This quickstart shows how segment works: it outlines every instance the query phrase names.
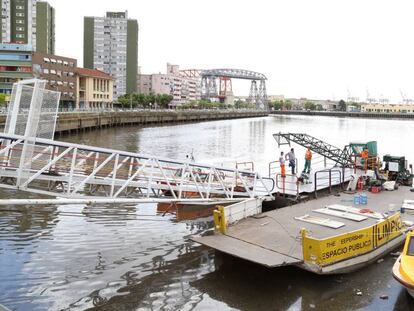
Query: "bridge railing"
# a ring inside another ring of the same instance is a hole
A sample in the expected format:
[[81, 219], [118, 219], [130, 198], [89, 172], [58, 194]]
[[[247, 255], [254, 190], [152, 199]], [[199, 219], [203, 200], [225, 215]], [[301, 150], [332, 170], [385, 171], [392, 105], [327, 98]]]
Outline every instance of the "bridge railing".
[[127, 152], [42, 139], [28, 140], [21, 136], [0, 134], [0, 187], [25, 190], [50, 195], [71, 198], [90, 196], [100, 196], [112, 198], [139, 197], [145, 198], [162, 197], [177, 199], [197, 198], [197, 199], [255, 197], [271, 195], [274, 187], [274, 181], [269, 178], [263, 178], [256, 172], [246, 170], [230, 169], [189, 162], [181, 162], [169, 159]]
[[[271, 178], [277, 174], [281, 172], [280, 163], [280, 161], [270, 161], [268, 165], [268, 177]], [[285, 168], [287, 172], [291, 171], [291, 169], [289, 166], [289, 162], [287, 159], [285, 162]], [[299, 163], [297, 158], [295, 158], [295, 170], [294, 170], [297, 175], [298, 172], [298, 163]]]

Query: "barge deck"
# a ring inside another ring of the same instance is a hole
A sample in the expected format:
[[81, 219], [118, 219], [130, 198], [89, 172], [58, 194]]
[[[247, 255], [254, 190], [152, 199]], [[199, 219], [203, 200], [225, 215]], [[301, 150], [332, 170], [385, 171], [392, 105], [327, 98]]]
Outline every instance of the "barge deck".
[[[405, 233], [414, 221], [414, 210], [407, 210], [400, 215], [400, 210], [404, 200], [413, 200], [414, 194], [408, 187], [401, 187], [397, 190], [378, 193], [367, 193], [368, 200], [366, 205], [353, 205], [354, 194], [342, 193], [338, 196], [332, 195], [263, 213], [239, 220], [236, 224], [229, 226], [224, 234], [193, 237], [194, 241], [228, 254], [269, 267], [276, 267], [294, 265], [319, 274], [329, 274], [350, 272], [375, 260], [400, 245], [404, 239]], [[382, 214], [383, 218], [366, 217], [362, 220], [349, 219], [344, 214], [341, 218], [336, 211], [331, 215], [321, 214], [315, 210], [336, 205], [362, 208]], [[317, 224], [303, 221], [303, 215], [314, 220], [328, 220], [344, 224], [336, 229], [329, 227], [324, 224]]]

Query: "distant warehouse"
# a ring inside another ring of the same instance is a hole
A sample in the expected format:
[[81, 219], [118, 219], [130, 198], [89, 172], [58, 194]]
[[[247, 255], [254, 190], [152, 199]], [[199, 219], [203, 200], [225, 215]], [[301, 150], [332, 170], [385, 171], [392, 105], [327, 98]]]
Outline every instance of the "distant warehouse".
[[414, 104], [381, 104], [371, 103], [369, 104], [362, 104], [361, 107], [361, 111], [363, 112], [380, 113], [414, 113]]

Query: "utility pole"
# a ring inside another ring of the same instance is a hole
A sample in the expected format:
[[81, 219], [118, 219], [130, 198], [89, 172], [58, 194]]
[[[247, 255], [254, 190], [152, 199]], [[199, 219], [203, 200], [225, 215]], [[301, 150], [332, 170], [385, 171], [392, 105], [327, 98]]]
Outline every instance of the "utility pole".
[[132, 111], [132, 94], [130, 94], [130, 108]]

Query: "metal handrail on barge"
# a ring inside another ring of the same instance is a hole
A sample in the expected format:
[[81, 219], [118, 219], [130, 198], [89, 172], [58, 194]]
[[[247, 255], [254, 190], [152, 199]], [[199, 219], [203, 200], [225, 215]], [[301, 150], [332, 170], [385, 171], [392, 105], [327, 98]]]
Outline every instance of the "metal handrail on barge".
[[[300, 195], [299, 194], [299, 181], [297, 175], [293, 174], [288, 174], [287, 173], [285, 178], [284, 176], [283, 178], [281, 174], [276, 174], [276, 183], [275, 181], [276, 188], [280, 189], [284, 195], [286, 194], [286, 190], [291, 190], [294, 192], [296, 192], [296, 196]], [[287, 176], [293, 177], [295, 181], [286, 181], [286, 178]], [[297, 186], [293, 188], [294, 189], [286, 188], [286, 184], [289, 185], [293, 185]], [[282, 187], [279, 186], [279, 181], [280, 177], [282, 180]]]
[[[343, 182], [344, 182], [343, 178], [343, 174], [339, 168], [330, 168], [332, 169], [327, 169], [319, 171], [316, 171], [314, 174], [314, 188], [315, 198], [317, 198], [318, 182], [318, 180], [321, 180], [325, 179], [329, 180], [329, 192], [332, 193], [332, 173], [338, 173], [339, 175], [339, 179], [341, 188], [343, 191]], [[318, 174], [322, 173], [326, 173], [327, 171], [329, 176], [328, 178], [320, 178], [318, 179]]]

